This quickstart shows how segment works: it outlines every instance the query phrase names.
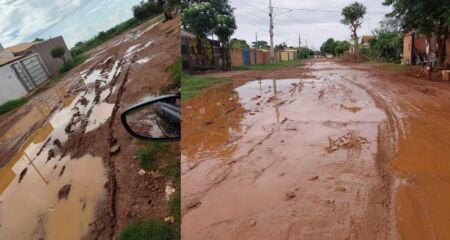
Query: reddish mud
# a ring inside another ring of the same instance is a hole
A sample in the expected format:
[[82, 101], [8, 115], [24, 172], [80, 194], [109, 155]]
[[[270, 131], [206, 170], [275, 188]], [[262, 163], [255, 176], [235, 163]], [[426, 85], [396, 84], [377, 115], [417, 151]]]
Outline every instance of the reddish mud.
[[448, 223], [448, 197], [443, 189], [450, 186], [445, 180], [448, 176], [449, 142], [445, 137], [449, 129], [449, 104], [450, 84], [420, 80], [362, 64], [342, 65], [327, 61], [312, 61], [301, 67], [291, 67], [279, 70], [227, 73], [234, 81], [216, 86], [183, 103], [182, 182], [183, 239], [430, 239], [446, 239], [449, 235], [445, 227]]
[[[0, 162], [3, 166], [0, 171], [0, 239], [113, 239], [124, 225], [136, 219], [151, 217], [163, 219], [167, 215], [168, 201], [164, 192], [170, 181], [166, 176], [155, 177], [138, 175], [139, 165], [133, 157], [139, 147], [123, 129], [120, 122], [120, 113], [128, 106], [137, 102], [146, 97], [158, 95], [160, 89], [171, 83], [164, 68], [174, 62], [179, 51], [178, 33], [179, 25], [179, 18], [163, 23], [160, 18], [155, 18], [113, 39], [91, 51], [88, 61], [71, 71], [57, 83], [46, 86], [32, 95], [30, 102], [16, 111], [1, 116]], [[113, 155], [109, 149], [114, 145], [122, 146], [120, 151]], [[157, 56], [144, 63], [135, 63], [140, 58]], [[131, 208], [136, 214], [129, 215]]]

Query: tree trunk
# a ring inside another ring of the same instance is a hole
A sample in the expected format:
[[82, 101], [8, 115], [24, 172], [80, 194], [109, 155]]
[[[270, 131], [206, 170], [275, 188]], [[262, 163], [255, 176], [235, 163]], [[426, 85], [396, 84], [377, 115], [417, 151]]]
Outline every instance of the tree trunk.
[[[443, 48], [442, 39], [442, 31], [443, 25], [442, 20], [439, 20], [438, 28], [436, 32], [436, 35], [437, 51], [436, 50], [437, 60], [439, 65], [443, 65], [444, 64], [444, 60], [445, 48]], [[431, 49], [431, 46], [430, 47]]]
[[358, 52], [358, 39], [356, 31], [356, 28], [354, 28], [353, 31], [353, 36], [355, 44], [355, 54], [354, 52], [355, 56]]

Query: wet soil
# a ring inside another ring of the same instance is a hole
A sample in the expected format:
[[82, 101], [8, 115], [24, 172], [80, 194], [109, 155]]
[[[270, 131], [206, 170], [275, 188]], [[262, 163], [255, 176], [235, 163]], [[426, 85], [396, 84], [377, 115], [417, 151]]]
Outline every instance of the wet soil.
[[[120, 122], [120, 113], [127, 107], [147, 97], [159, 95], [159, 90], [170, 84], [169, 75], [165, 71], [166, 66], [173, 63], [179, 53], [178, 31], [172, 31], [179, 28], [179, 18], [163, 23], [157, 17], [113, 39], [91, 51], [90, 58], [83, 64], [71, 71], [58, 82], [46, 87], [32, 96], [30, 102], [13, 112], [1, 116], [0, 162], [3, 166], [0, 170], [0, 239], [114, 239], [121, 227], [136, 219], [152, 217], [163, 219], [167, 217], [168, 201], [165, 197], [164, 191], [169, 181], [164, 175], [157, 180], [137, 174], [140, 169], [134, 156], [139, 146], [123, 128]], [[112, 156], [109, 149], [114, 145], [122, 146], [119, 152]], [[134, 63], [137, 59], [156, 56], [145, 63]], [[128, 217], [127, 213], [133, 208], [136, 214]]]
[[183, 103], [182, 182], [183, 239], [447, 239], [449, 232], [444, 226], [449, 225], [447, 196], [449, 164], [449, 142], [446, 138], [449, 132], [449, 106], [450, 84], [427, 81], [400, 73], [388, 72], [367, 64], [342, 64], [321, 60], [307, 62], [306, 66], [298, 66], [272, 71], [256, 71], [221, 73], [213, 75], [231, 77], [233, 81], [210, 88], [198, 96]]

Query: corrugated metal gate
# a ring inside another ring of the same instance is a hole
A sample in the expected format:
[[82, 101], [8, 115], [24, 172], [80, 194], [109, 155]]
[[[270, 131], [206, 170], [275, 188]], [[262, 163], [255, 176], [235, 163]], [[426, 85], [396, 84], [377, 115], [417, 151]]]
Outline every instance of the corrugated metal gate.
[[49, 75], [42, 62], [39, 56], [37, 54], [30, 56], [17, 61], [11, 65], [13, 69], [16, 73], [19, 79], [27, 90], [29, 91], [33, 89], [48, 79]]
[[245, 65], [249, 65], [251, 64], [250, 55], [250, 50], [248, 49], [244, 49], [242, 50], [243, 60], [243, 64]]

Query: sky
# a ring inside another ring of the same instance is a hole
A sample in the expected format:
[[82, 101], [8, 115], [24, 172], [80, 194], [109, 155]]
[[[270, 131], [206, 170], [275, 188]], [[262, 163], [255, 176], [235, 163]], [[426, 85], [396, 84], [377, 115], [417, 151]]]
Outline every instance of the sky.
[[[331, 37], [337, 40], [350, 40], [350, 31], [348, 27], [340, 23], [342, 8], [356, 1], [353, 0], [272, 0], [272, 4], [274, 8], [274, 44], [286, 42], [288, 46], [293, 46], [297, 47], [299, 42], [299, 33], [303, 47], [307, 42], [309, 47], [313, 47], [319, 51], [321, 44]], [[234, 12], [236, 19], [238, 28], [232, 38], [244, 39], [249, 43], [254, 42], [256, 37], [255, 34], [257, 31], [258, 40], [264, 40], [269, 42], [269, 0], [230, 0], [230, 5], [235, 8]], [[358, 36], [367, 35], [371, 35], [373, 30], [379, 27], [379, 22], [383, 19], [385, 14], [391, 12], [391, 7], [382, 5], [383, 0], [357, 0], [367, 7], [367, 13], [364, 18], [362, 26], [358, 32]], [[298, 9], [309, 9], [326, 10], [331, 12], [305, 11], [289, 11], [293, 8]], [[280, 9], [275, 7], [286, 8], [290, 9]]]
[[62, 35], [69, 48], [73, 46], [79, 41], [86, 40], [92, 37], [102, 30], [106, 30], [132, 17], [132, 6], [136, 5], [142, 0], [0, 0], [0, 42], [5, 48], [19, 43], [31, 41], [38, 37], [46, 39]]

